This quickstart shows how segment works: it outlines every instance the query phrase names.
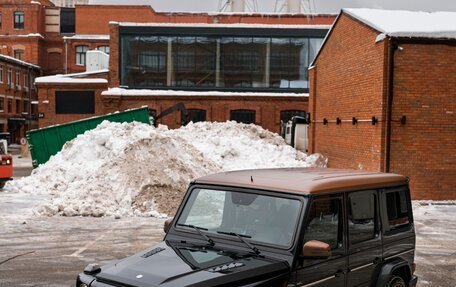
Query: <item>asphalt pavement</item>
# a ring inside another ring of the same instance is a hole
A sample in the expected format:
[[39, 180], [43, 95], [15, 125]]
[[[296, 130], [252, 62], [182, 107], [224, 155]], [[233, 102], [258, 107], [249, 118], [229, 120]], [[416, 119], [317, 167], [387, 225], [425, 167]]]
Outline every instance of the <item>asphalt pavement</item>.
[[[115, 219], [111, 217], [101, 218], [75, 217], [44, 217], [34, 215], [32, 208], [49, 197], [41, 195], [19, 194], [0, 191], [0, 287], [21, 286], [46, 286], [50, 287], [75, 286], [75, 277], [89, 263], [106, 263], [114, 259], [121, 259], [147, 248], [161, 241], [164, 235], [163, 230], [164, 219], [137, 217]], [[415, 225], [417, 234], [416, 259], [417, 268], [416, 273], [419, 277], [418, 287], [432, 286], [453, 287], [456, 274], [456, 202], [435, 203], [414, 202]], [[18, 176], [27, 175], [32, 171], [24, 159], [22, 165], [18, 164], [14, 172]]]

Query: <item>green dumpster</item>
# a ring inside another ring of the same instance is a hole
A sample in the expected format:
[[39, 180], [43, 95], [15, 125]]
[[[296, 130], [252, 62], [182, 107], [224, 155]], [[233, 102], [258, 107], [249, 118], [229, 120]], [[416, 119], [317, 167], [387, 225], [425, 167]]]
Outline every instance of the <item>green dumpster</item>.
[[90, 118], [64, 124], [52, 126], [40, 129], [28, 131], [26, 134], [33, 162], [33, 166], [35, 167], [48, 161], [50, 157], [56, 154], [61, 150], [65, 143], [77, 137], [78, 135], [95, 128], [102, 122], [106, 120], [113, 122], [131, 122], [135, 121], [150, 124], [148, 109], [146, 106], [138, 109], [133, 109], [115, 113]]

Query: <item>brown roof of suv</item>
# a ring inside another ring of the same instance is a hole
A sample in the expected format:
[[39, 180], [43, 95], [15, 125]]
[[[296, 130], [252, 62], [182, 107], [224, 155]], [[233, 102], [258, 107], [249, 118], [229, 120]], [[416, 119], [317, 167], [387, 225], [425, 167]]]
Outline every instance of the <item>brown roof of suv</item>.
[[406, 177], [400, 175], [377, 172], [372, 172], [357, 170], [342, 169], [310, 168], [282, 168], [278, 169], [265, 169], [234, 171], [215, 174], [199, 178], [193, 182], [200, 183], [241, 187], [246, 187], [259, 189], [280, 191], [309, 194], [336, 192], [363, 189], [402, 185], [407, 184], [408, 180]]

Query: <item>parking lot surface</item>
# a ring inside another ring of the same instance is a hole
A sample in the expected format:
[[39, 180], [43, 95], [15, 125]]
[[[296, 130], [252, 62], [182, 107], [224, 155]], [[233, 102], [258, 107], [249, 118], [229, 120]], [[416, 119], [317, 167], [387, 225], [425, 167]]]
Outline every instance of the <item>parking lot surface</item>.
[[[164, 219], [150, 218], [119, 218], [49, 217], [34, 216], [31, 210], [32, 206], [44, 199], [40, 196], [31, 196], [26, 194], [0, 193], [0, 286], [74, 286], [76, 276], [89, 263], [97, 262], [102, 264], [114, 259], [124, 258], [148, 247], [160, 241], [164, 235], [162, 230]], [[456, 278], [456, 221], [453, 220], [456, 215], [456, 205], [431, 205], [414, 203], [415, 223], [417, 232], [416, 273], [420, 278], [418, 286], [454, 286], [454, 278]]]

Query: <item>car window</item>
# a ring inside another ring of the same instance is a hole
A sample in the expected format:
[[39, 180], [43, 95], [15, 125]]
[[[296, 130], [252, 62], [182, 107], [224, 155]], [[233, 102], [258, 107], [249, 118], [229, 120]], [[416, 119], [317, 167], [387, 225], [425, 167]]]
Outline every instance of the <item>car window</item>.
[[322, 199], [312, 202], [306, 227], [304, 237], [304, 242], [312, 240], [317, 240], [329, 244], [333, 250], [341, 246], [342, 240], [341, 232], [342, 228], [341, 213], [341, 200], [337, 198], [325, 198], [327, 199]]
[[354, 244], [375, 238], [376, 231], [377, 213], [376, 195], [375, 191], [361, 191], [348, 194], [348, 217], [349, 239], [350, 244]]
[[409, 196], [407, 190], [400, 190], [402, 191], [397, 191], [385, 193], [386, 208], [387, 214], [387, 223], [385, 227], [385, 231], [392, 231], [399, 228], [406, 227], [410, 224], [410, 216], [408, 200]]
[[239, 234], [248, 240], [256, 242], [289, 247], [293, 243], [294, 235], [302, 206], [302, 202], [297, 199], [287, 198], [253, 193], [224, 190], [200, 189], [194, 189], [185, 205], [177, 223], [181, 225], [190, 225], [197, 226], [205, 230], [207, 233], [219, 235], [223, 232], [230, 232]]

